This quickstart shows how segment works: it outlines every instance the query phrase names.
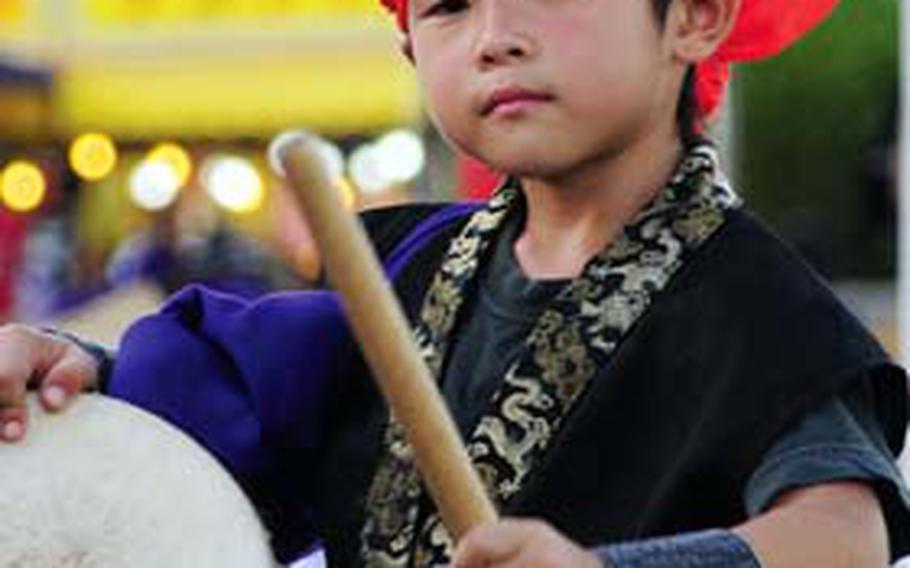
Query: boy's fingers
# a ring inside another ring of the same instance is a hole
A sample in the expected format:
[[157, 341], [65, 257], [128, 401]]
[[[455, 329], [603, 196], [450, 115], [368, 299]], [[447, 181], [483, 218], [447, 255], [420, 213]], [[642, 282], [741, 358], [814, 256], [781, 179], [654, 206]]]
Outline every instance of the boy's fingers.
[[29, 383], [36, 383], [41, 389], [40, 399], [47, 410], [58, 410], [64, 407], [73, 394], [80, 391], [94, 380], [96, 365], [93, 358], [71, 343], [52, 337], [37, 330], [15, 324], [0, 326], [0, 440], [20, 439], [25, 432], [26, 424], [25, 394]]
[[36, 352], [34, 334], [18, 326], [9, 325], [0, 327], [0, 408], [21, 406], [24, 401], [24, 395], [27, 384], [34, 372], [39, 358]]
[[63, 410], [72, 398], [94, 382], [98, 367], [92, 357], [75, 347], [69, 347], [58, 362], [50, 367], [40, 387], [40, 399], [44, 407], [51, 411]]
[[27, 414], [24, 406], [8, 407], [0, 408], [0, 440], [10, 443], [20, 441], [25, 433], [27, 418]]
[[31, 374], [27, 365], [16, 364], [5, 360], [0, 354], [0, 409], [17, 407], [21, 407], [24, 403], [24, 399], [27, 383]]
[[493, 564], [505, 563], [521, 552], [522, 547], [529, 535], [529, 530], [523, 522], [505, 520], [494, 523], [482, 525], [469, 532], [460, 543], [453, 559], [453, 568], [478, 568]]
[[36, 358], [33, 337], [29, 332], [19, 326], [8, 325], [0, 327], [0, 442], [14, 442], [20, 440], [25, 434], [26, 423], [25, 394], [27, 384], [33, 374]]

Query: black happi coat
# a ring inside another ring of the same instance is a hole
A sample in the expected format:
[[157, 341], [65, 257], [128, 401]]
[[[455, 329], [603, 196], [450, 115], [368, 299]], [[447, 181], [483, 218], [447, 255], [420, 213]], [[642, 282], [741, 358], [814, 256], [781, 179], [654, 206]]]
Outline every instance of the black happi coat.
[[[737, 524], [746, 519], [743, 498], [745, 483], [775, 439], [806, 411], [845, 389], [854, 390], [883, 425], [883, 442], [896, 454], [902, 445], [906, 420], [906, 385], [903, 372], [892, 364], [878, 344], [801, 259], [744, 209], [729, 211], [726, 222], [681, 270], [624, 339], [607, 365], [597, 371], [589, 389], [569, 415], [552, 447], [518, 493], [502, 505], [502, 514], [543, 517], [576, 541], [589, 545]], [[348, 382], [330, 410], [331, 424], [324, 443], [315, 496], [330, 565], [359, 566], [360, 536], [365, 514], [365, 499], [377, 462], [386, 411], [364, 369], [364, 380]], [[463, 220], [446, 228], [411, 261], [395, 284], [409, 317], [416, 318], [429, 283], [449, 243], [463, 226]], [[388, 250], [434, 208], [413, 206], [369, 214], [365, 221], [381, 255]], [[908, 543], [892, 542], [892, 547], [907, 547]]]
[[[907, 398], [904, 374], [810, 269], [742, 207], [718, 174], [712, 148], [696, 148], [686, 157], [664, 191], [547, 306], [466, 445], [502, 514], [542, 517], [582, 544], [592, 545], [736, 524], [745, 520], [745, 484], [776, 440], [806, 413], [833, 396], [847, 393], [852, 412], [882, 426], [873, 443], [897, 455], [903, 441]], [[396, 428], [348, 334], [331, 292], [286, 293], [250, 303], [192, 288], [176, 296], [159, 314], [136, 324], [125, 337], [108, 391], [157, 413], [192, 434], [228, 467], [257, 505], [271, 531], [280, 560], [291, 560], [320, 534], [331, 566], [396, 566], [445, 564], [452, 546], [421, 486]], [[477, 274], [504, 218], [523, 205], [517, 188], [504, 187], [483, 210], [454, 217], [424, 235], [405, 262], [396, 254], [442, 206], [412, 205], [365, 214], [365, 223], [381, 257], [397, 257], [394, 284], [414, 328], [416, 340], [437, 376], [445, 362], [447, 341], [473, 300]], [[894, 552], [910, 552], [909, 535], [891, 534]], [[884, 501], [886, 507], [903, 507], [897, 498]]]

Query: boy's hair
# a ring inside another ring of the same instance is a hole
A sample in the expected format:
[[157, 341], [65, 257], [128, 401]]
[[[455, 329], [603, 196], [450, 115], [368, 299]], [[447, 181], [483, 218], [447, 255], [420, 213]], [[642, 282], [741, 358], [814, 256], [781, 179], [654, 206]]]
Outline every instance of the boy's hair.
[[659, 21], [661, 25], [665, 22], [666, 16], [670, 5], [673, 0], [652, 0], [652, 4], [657, 15]]
[[680, 138], [684, 146], [689, 147], [704, 142], [701, 125], [698, 120], [698, 108], [695, 89], [696, 83], [695, 66], [690, 66], [686, 71], [680, 95], [676, 112], [677, 127]]

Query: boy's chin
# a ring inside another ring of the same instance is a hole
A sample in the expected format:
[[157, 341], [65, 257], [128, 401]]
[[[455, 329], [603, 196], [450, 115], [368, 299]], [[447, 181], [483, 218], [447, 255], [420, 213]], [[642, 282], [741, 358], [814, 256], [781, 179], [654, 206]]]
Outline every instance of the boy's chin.
[[524, 156], [519, 158], [507, 159], [496, 157], [485, 160], [495, 171], [502, 172], [512, 177], [545, 179], [559, 179], [572, 170], [573, 165], [554, 160], [552, 156], [541, 157], [536, 159]]
[[482, 143], [473, 145], [473, 152], [469, 152], [496, 171], [516, 177], [550, 180], [561, 179], [570, 174], [587, 161], [592, 153], [587, 146], [568, 147], [563, 143], [554, 142], [553, 138], [536, 137], [531, 140], [516, 138], [489, 143], [486, 139]]

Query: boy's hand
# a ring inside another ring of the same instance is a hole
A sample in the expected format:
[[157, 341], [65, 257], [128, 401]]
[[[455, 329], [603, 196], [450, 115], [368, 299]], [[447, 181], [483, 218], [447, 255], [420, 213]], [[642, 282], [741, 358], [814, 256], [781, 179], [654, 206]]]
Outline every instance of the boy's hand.
[[23, 438], [27, 425], [25, 394], [28, 386], [36, 386], [40, 391], [40, 399], [46, 410], [55, 411], [63, 409], [74, 395], [96, 384], [98, 368], [95, 359], [75, 344], [62, 338], [53, 337], [38, 330], [17, 324], [0, 326], [0, 441], [13, 442]]
[[462, 539], [457, 548], [453, 560], [453, 568], [507, 568], [531, 567], [550, 568], [562, 567], [585, 568], [603, 568], [603, 563], [596, 555], [571, 541], [544, 522], [533, 520], [508, 519], [480, 526], [472, 530]]

